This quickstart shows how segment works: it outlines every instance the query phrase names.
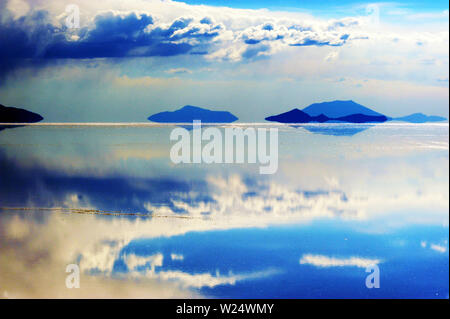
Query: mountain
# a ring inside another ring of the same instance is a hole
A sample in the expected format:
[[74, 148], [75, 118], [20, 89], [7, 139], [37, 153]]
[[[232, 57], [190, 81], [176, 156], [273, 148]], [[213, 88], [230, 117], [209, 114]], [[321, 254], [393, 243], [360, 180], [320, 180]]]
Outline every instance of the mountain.
[[172, 112], [168, 111], [162, 112], [152, 115], [147, 119], [154, 122], [163, 123], [190, 123], [196, 120], [200, 120], [205, 123], [230, 123], [235, 121], [239, 119], [229, 112], [225, 111], [214, 111], [194, 106], [187, 105], [182, 108]]
[[412, 123], [418, 123], [435, 122], [446, 121], [447, 119], [443, 117], [437, 116], [428, 116], [422, 113], [415, 113], [407, 116], [396, 118], [391, 119], [397, 121], [402, 121]]
[[301, 123], [318, 122], [322, 123], [327, 121], [330, 119], [329, 118], [322, 114], [313, 117], [306, 113], [298, 109], [293, 109], [293, 110], [277, 115], [267, 117], [267, 118], [264, 119], [268, 121], [273, 121], [283, 123]]
[[373, 116], [362, 114], [351, 114], [351, 115], [340, 117], [333, 120], [349, 123], [380, 123], [385, 122], [389, 119], [387, 117], [383, 115], [377, 116]]
[[345, 101], [336, 100], [336, 101], [317, 103], [312, 104], [302, 110], [304, 112], [311, 116], [318, 116], [321, 114], [334, 119], [344, 117], [350, 115], [356, 114], [360, 114], [370, 116], [383, 116], [383, 115], [355, 102], [351, 100]]
[[31, 112], [23, 109], [12, 107], [7, 107], [0, 104], [0, 123], [34, 123], [43, 120], [42, 116], [36, 113]]
[[336, 101], [332, 102], [315, 103], [302, 110], [296, 109], [287, 112], [265, 118], [268, 121], [274, 121], [282, 123], [305, 123], [316, 122], [320, 123], [331, 122], [362, 123], [374, 123], [387, 121], [389, 118], [382, 114], [376, 112], [352, 101]]

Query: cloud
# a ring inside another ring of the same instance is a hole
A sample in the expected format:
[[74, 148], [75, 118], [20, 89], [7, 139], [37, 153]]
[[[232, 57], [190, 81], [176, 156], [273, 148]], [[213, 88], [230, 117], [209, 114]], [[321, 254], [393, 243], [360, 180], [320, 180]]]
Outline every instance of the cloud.
[[145, 87], [149, 86], [174, 85], [176, 78], [160, 78], [147, 76], [134, 78], [124, 75], [119, 77], [113, 78], [113, 83], [120, 87], [141, 87], [139, 86]]
[[174, 68], [167, 70], [166, 73], [173, 74], [191, 74], [192, 72], [192, 71], [186, 68]]
[[332, 51], [325, 57], [324, 61], [330, 62], [335, 60], [338, 59], [339, 55], [339, 51]]
[[184, 256], [180, 254], [176, 254], [172, 253], [171, 255], [171, 259], [173, 260], [177, 260], [181, 261], [184, 260]]
[[417, 13], [411, 14], [405, 14], [406, 18], [412, 20], [417, 20], [434, 19], [432, 20], [439, 19], [448, 19], [449, 17], [449, 11], [447, 10], [442, 10], [444, 11], [436, 12]]
[[48, 22], [48, 13], [45, 11], [38, 11], [22, 17], [18, 19], [14, 19], [9, 13], [8, 9], [2, 8], [0, 3], [0, 11], [4, 11], [0, 15], [0, 75], [10, 70], [15, 68], [19, 65], [29, 63], [28, 59], [37, 59], [41, 58], [45, 51], [48, 44], [53, 42], [55, 35], [59, 30]]
[[329, 267], [354, 267], [365, 268], [371, 265], [376, 265], [382, 262], [378, 259], [373, 259], [357, 257], [342, 258], [330, 257], [323, 255], [319, 255], [307, 254], [303, 255], [299, 261], [299, 263], [303, 265], [306, 264], [311, 265], [322, 268]]
[[[435, 81], [448, 76], [448, 38], [448, 22], [442, 21], [438, 26], [420, 25], [412, 27], [410, 21], [401, 20], [395, 25], [373, 21], [374, 15], [349, 16], [338, 19], [327, 19], [298, 12], [222, 8], [204, 5], [200, 6], [171, 1], [151, 1], [135, 0], [129, 1], [107, 0], [100, 2], [81, 0], [77, 2], [80, 8], [81, 29], [68, 29], [65, 25], [64, 5], [57, 1], [42, 2], [10, 0], [3, 3], [0, 22], [0, 76], [17, 69], [38, 69], [43, 66], [59, 64], [72, 64], [83, 65], [93, 59], [104, 59], [110, 68], [122, 68], [118, 73], [132, 77], [138, 76], [133, 64], [134, 58], [144, 58], [151, 66], [155, 60], [162, 69], [141, 67], [139, 76], [148, 76], [168, 69], [179, 75], [175, 70], [188, 67], [194, 74], [196, 67], [209, 64], [221, 69], [222, 76], [253, 74], [262, 79], [267, 73], [271, 80], [276, 77], [305, 79], [312, 80], [333, 74], [337, 77], [358, 77], [366, 79], [411, 81], [424, 85], [442, 86], [445, 82]], [[339, 48], [339, 63], [323, 63], [335, 60], [338, 56], [331, 52]], [[434, 65], [423, 65], [418, 62], [425, 59], [435, 61]], [[341, 94], [357, 94], [361, 91], [352, 86], [350, 91]], [[267, 59], [272, 59], [271, 63], [262, 66]], [[383, 88], [392, 87], [384, 83]], [[21, 80], [21, 73], [15, 72]], [[424, 43], [419, 48], [416, 43]]]
[[[91, 15], [82, 16], [85, 22], [80, 29], [68, 28], [65, 23], [66, 13], [60, 13], [50, 3], [47, 7], [25, 2], [20, 6], [9, 0], [8, 5], [3, 4], [0, 19], [0, 56], [3, 61], [0, 66], [0, 73], [5, 73], [19, 66], [34, 65], [41, 65], [57, 59], [129, 58], [134, 57], [165, 57], [190, 54], [207, 56], [207, 58], [237, 61], [253, 59], [262, 56], [269, 56], [291, 46], [343, 46], [350, 36], [344, 29], [359, 25], [357, 19], [349, 18], [322, 23], [293, 19], [267, 18], [257, 10], [226, 9], [236, 16], [231, 18], [210, 7], [202, 7], [160, 2], [154, 8], [167, 8], [166, 12], [161, 11], [157, 14], [144, 10], [126, 10], [119, 4], [111, 1], [110, 11], [103, 11], [100, 7], [92, 10]], [[16, 7], [21, 10], [12, 11], [10, 7]], [[251, 14], [258, 14], [256, 20]], [[137, 7], [130, 4], [130, 8]], [[178, 12], [176, 17], [173, 12]]]
[[107, 58], [144, 57], [160, 56], [165, 57], [206, 51], [209, 44], [221, 31], [222, 26], [217, 24], [208, 24], [181, 17], [174, 20], [169, 24], [156, 24], [151, 14], [133, 12], [127, 13], [106, 12], [96, 15], [91, 26], [82, 28], [75, 34], [64, 25], [58, 25], [52, 24], [48, 11], [44, 10], [31, 11], [28, 15], [16, 18], [6, 9], [0, 17], [0, 75], [17, 67], [32, 64], [42, 65], [56, 59], [84, 59]]
[[[132, 12], [123, 14], [113, 12], [101, 13], [94, 18], [94, 24], [91, 28], [87, 27], [81, 28], [76, 36], [67, 37], [67, 27], [63, 26], [59, 27], [54, 26], [49, 23], [48, 12], [41, 10], [32, 13], [26, 20], [31, 20], [27, 23], [21, 19], [10, 20], [2, 25], [1, 35], [4, 36], [7, 31], [13, 32], [7, 39], [6, 47], [14, 47], [10, 51], [2, 52], [3, 58], [13, 58], [17, 56], [25, 58], [60, 59], [80, 59], [103, 58], [160, 56], [169, 56], [185, 54], [218, 35], [221, 25], [214, 25], [195, 23], [193, 19], [183, 18], [176, 19], [169, 25], [155, 25], [153, 17], [149, 14]], [[22, 45], [11, 46], [18, 42]]]

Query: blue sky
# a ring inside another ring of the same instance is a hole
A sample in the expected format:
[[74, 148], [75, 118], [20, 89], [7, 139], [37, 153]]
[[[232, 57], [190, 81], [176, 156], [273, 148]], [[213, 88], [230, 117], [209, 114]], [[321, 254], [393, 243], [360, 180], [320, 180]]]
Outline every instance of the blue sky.
[[[248, 8], [257, 9], [266, 8], [274, 10], [289, 8], [295, 8], [316, 11], [322, 11], [332, 10], [335, 8], [352, 7], [369, 3], [371, 1], [345, 0], [327, 0], [323, 1], [309, 0], [239, 0], [177, 0], [177, 1], [189, 4], [200, 5], [223, 6], [237, 8]], [[401, 7], [409, 8], [412, 10], [443, 10], [448, 9], [448, 1], [442, 0], [435, 1], [417, 0], [402, 0], [398, 1], [385, 1], [384, 3]], [[377, 3], [383, 3], [380, 1]]]
[[449, 33], [448, 2], [409, 1], [370, 3], [355, 1], [330, 1], [318, 3], [314, 1], [214, 1], [107, 0], [97, 3], [84, 0], [76, 1], [80, 14], [80, 28], [68, 28], [65, 4], [58, 1], [7, 0], [0, 3], [0, 104], [23, 107], [39, 113], [49, 122], [129, 121], [142, 122], [151, 114], [165, 110], [173, 110], [188, 104], [219, 110], [228, 110], [246, 122], [263, 121], [264, 117], [297, 107], [302, 108], [312, 103], [339, 99], [353, 100], [391, 117], [420, 112], [448, 117], [448, 87]]

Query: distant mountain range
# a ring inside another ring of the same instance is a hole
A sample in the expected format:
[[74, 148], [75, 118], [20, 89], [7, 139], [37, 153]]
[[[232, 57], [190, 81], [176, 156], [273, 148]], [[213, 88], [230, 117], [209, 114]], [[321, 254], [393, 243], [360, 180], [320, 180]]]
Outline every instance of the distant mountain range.
[[[287, 112], [267, 117], [266, 120], [282, 123], [378, 123], [389, 121], [401, 121], [413, 123], [440, 122], [448, 119], [438, 116], [429, 116], [422, 113], [416, 113], [402, 117], [392, 118], [377, 112], [369, 108], [350, 100], [348, 101], [336, 101], [317, 103], [312, 104], [302, 110], [296, 108]], [[227, 111], [215, 111], [204, 108], [188, 105], [180, 109], [173, 111], [166, 111], [151, 115], [147, 120], [160, 123], [190, 123], [195, 120], [200, 120], [205, 123], [233, 123], [239, 118]], [[44, 120], [41, 115], [20, 108], [12, 107], [8, 107], [0, 104], [0, 123], [34, 123]]]
[[348, 101], [336, 101], [317, 103], [312, 104], [302, 110], [296, 109], [283, 113], [265, 118], [268, 121], [273, 121], [281, 123], [331, 123], [335, 122], [340, 123], [380, 123], [392, 120], [409, 122], [414, 123], [419, 123], [445, 121], [445, 118], [437, 116], [429, 116], [419, 113], [412, 114], [404, 117], [396, 118], [391, 118], [383, 114], [374, 111], [369, 108], [350, 100]]
[[370, 109], [351, 100], [345, 101], [336, 100], [336, 101], [317, 103], [312, 104], [302, 110], [304, 112], [311, 116], [317, 116], [321, 114], [325, 115], [331, 119], [339, 118], [355, 114], [360, 114], [369, 116], [373, 116], [377, 117], [384, 116], [383, 114], [376, 112]]
[[428, 116], [422, 113], [415, 113], [410, 115], [402, 117], [397, 118], [393, 118], [392, 120], [397, 121], [401, 121], [413, 123], [417, 123], [436, 122], [444, 121], [447, 119], [446, 118], [438, 116]]
[[196, 120], [200, 120], [205, 123], [230, 123], [239, 119], [236, 116], [226, 111], [214, 111], [194, 106], [187, 105], [173, 112], [167, 111], [158, 113], [151, 116], [147, 119], [154, 122], [163, 123], [190, 123]]
[[272, 116], [266, 118], [267, 121], [273, 121], [281, 123], [309, 123], [314, 122], [318, 123], [333, 122], [358, 123], [378, 123], [387, 121], [388, 119], [385, 115], [373, 116], [359, 113], [355, 114], [352, 114], [340, 117], [332, 118], [322, 113], [316, 116], [312, 116], [307, 113], [299, 109], [295, 109], [290, 111], [278, 115]]

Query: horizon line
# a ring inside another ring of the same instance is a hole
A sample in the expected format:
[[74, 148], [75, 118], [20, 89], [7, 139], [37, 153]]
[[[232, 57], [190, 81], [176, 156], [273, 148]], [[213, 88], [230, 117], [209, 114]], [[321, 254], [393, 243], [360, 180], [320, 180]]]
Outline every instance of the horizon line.
[[[438, 122], [412, 123], [399, 121], [374, 122], [362, 123], [337, 122], [323, 123], [315, 123], [311, 122], [307, 123], [299, 123], [259, 122], [249, 122], [227, 123], [202, 122], [201, 125], [218, 126], [251, 126], [255, 125], [272, 126], [310, 125], [365, 125], [363, 126], [372, 125], [421, 125], [425, 124], [440, 125], [449, 125], [449, 120]], [[151, 126], [149, 127], [168, 126], [193, 125], [193, 122], [172, 122], [168, 123], [144, 122], [48, 122], [26, 123], [0, 123], [0, 126]]]

